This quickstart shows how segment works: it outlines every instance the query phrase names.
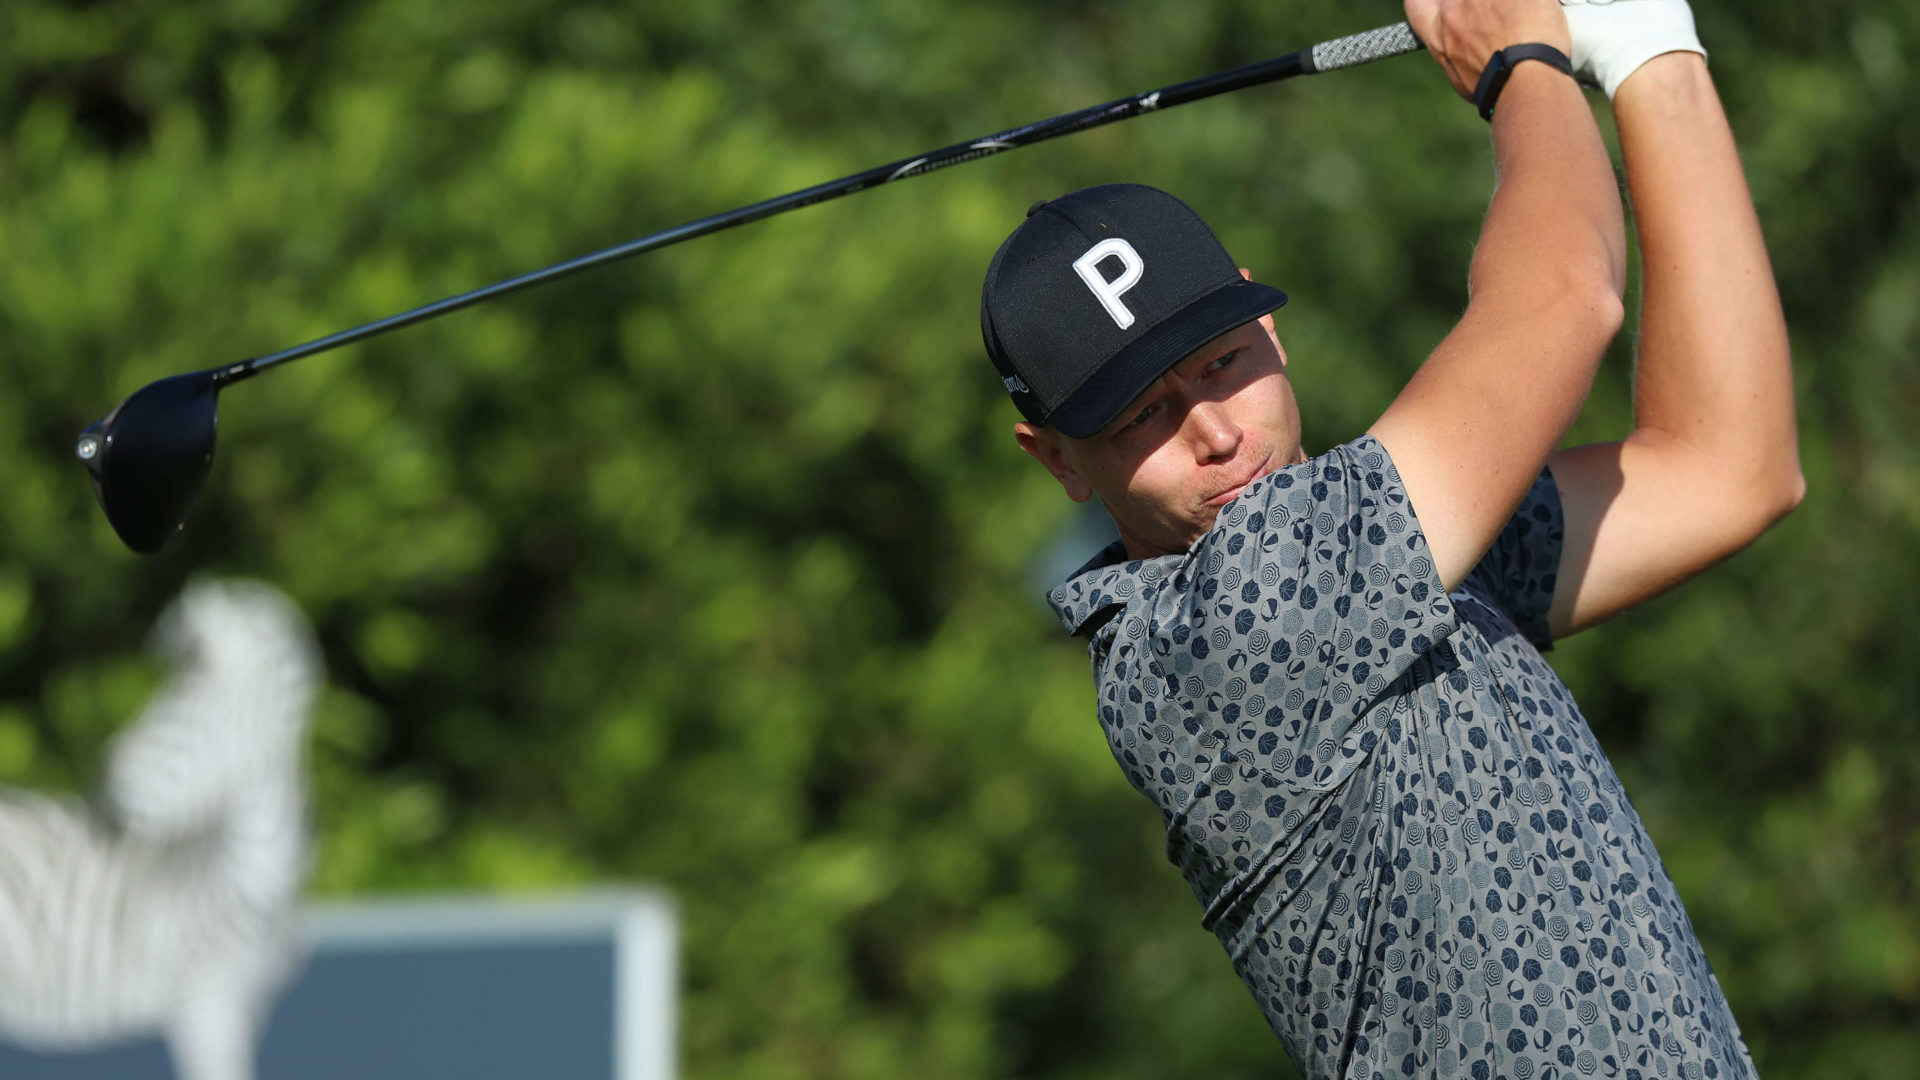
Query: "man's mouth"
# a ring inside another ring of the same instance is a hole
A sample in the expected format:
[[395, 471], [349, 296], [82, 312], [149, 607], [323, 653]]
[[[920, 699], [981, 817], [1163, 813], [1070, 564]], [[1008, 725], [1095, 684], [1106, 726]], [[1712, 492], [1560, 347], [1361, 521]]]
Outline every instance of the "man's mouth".
[[1235, 485], [1205, 500], [1205, 505], [1212, 507], [1220, 507], [1234, 499], [1248, 486], [1271, 471], [1273, 456], [1270, 451], [1246, 478]]

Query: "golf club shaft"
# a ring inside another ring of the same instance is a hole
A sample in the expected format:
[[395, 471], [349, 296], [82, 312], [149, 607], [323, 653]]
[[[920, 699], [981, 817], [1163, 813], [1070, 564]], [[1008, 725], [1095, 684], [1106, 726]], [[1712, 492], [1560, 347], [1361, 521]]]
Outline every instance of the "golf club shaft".
[[1231, 91], [1301, 75], [1334, 70], [1418, 50], [1422, 45], [1404, 22], [1321, 43], [1309, 49], [1055, 117], [885, 165], [717, 215], [706, 217], [282, 350], [225, 367], [216, 373], [218, 383], [231, 383], [269, 367], [353, 343], [532, 286], [697, 237], [997, 153]]

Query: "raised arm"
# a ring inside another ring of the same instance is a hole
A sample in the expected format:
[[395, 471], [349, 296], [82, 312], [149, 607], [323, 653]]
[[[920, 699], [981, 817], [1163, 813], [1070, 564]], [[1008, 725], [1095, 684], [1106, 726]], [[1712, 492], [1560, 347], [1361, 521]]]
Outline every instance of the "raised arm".
[[[1563, 437], [1583, 404], [1602, 354], [1621, 324], [1625, 255], [1623, 215], [1609, 159], [1584, 97], [1574, 80], [1543, 63], [1527, 62], [1516, 67], [1491, 119], [1498, 183], [1469, 272], [1470, 303], [1459, 323], [1370, 430], [1387, 448], [1405, 484], [1443, 585], [1451, 590], [1476, 566]], [[1506, 46], [1538, 42], [1569, 51], [1566, 23], [1556, 0], [1406, 0], [1407, 17], [1464, 97], [1469, 95], [1491, 53]]]
[[1645, 271], [1635, 382], [1635, 427], [1624, 441], [1573, 448], [1550, 461], [1565, 513], [1565, 539], [1550, 624], [1558, 638], [1640, 603], [1741, 549], [1800, 502], [1805, 487], [1799, 470], [1788, 340], [1772, 272], [1733, 138], [1701, 55], [1673, 51], [1648, 62], [1622, 83], [1613, 99]]

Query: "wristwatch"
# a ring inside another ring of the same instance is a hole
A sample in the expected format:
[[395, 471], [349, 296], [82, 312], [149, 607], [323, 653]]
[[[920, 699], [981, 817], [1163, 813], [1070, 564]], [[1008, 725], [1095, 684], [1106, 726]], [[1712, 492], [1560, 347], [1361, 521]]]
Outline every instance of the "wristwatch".
[[1566, 55], [1554, 46], [1536, 43], [1509, 46], [1492, 54], [1481, 75], [1476, 87], [1473, 99], [1482, 117], [1490, 122], [1496, 101], [1516, 66], [1521, 62], [1532, 60], [1543, 62], [1572, 77], [1573, 73], [1572, 63]]

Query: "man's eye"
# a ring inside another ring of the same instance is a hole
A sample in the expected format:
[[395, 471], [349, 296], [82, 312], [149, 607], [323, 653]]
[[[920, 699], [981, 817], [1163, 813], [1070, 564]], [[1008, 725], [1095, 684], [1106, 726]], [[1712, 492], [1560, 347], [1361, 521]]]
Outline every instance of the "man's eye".
[[1237, 356], [1237, 350], [1225, 354], [1209, 364], [1206, 369], [1209, 372], [1218, 371], [1228, 366], [1233, 363]]
[[1127, 428], [1135, 428], [1143, 426], [1155, 413], [1158, 407], [1157, 405], [1144, 407], [1128, 424]]

